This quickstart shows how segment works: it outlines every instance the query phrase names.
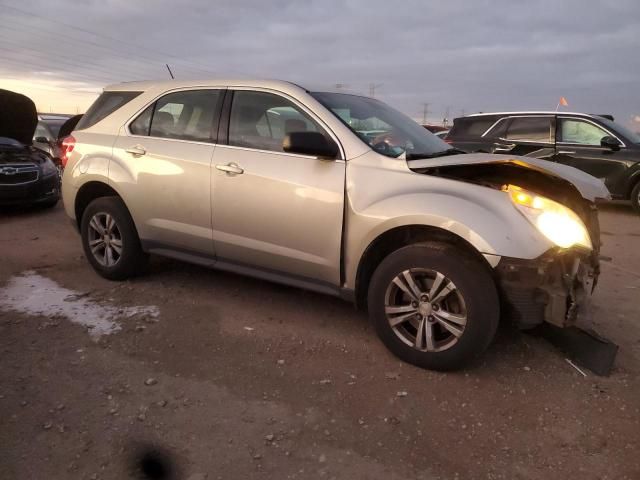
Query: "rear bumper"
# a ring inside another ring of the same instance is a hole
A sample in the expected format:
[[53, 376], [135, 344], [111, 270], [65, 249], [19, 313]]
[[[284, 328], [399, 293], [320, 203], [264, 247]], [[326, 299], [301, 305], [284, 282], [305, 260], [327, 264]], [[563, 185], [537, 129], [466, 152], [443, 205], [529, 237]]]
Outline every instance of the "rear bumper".
[[31, 183], [20, 185], [0, 185], [0, 206], [19, 205], [25, 205], [51, 201], [60, 197], [60, 177], [56, 174], [40, 179]]
[[526, 260], [503, 257], [495, 269], [504, 315], [512, 320], [519, 328], [528, 329], [545, 322], [561, 327], [572, 326], [578, 318], [590, 317], [590, 298], [599, 274], [597, 254], [570, 249], [568, 250], [554, 249], [533, 260]]

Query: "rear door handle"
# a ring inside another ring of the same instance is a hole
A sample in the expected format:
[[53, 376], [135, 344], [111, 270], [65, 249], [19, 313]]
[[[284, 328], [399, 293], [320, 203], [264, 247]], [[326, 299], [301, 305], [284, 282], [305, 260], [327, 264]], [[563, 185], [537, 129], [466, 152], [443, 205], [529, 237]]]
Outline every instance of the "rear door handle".
[[125, 150], [128, 154], [129, 153], [135, 157], [137, 157], [142, 156], [146, 154], [146, 150], [143, 147], [139, 145], [135, 145], [135, 146], [130, 147]]
[[573, 151], [561, 150], [557, 152], [557, 154], [562, 155], [573, 155], [577, 152]]
[[244, 173], [244, 170], [236, 164], [234, 163], [230, 163], [228, 164], [219, 164], [215, 166], [215, 168], [228, 174], [229, 175], [236, 175]]

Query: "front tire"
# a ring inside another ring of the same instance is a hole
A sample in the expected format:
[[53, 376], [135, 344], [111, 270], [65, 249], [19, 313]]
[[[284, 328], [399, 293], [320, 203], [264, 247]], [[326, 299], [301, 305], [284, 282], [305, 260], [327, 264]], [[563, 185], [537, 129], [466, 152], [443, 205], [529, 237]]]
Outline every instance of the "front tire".
[[400, 359], [422, 368], [444, 371], [458, 369], [468, 364], [488, 347], [496, 332], [500, 315], [498, 293], [493, 279], [487, 266], [464, 250], [445, 243], [427, 242], [403, 247], [387, 256], [376, 269], [369, 285], [368, 300], [369, 315], [381, 340]]
[[630, 199], [633, 207], [636, 213], [640, 214], [640, 181], [638, 181], [635, 186], [632, 190]]
[[123, 280], [142, 273], [146, 266], [149, 256], [142, 250], [135, 225], [125, 205], [119, 197], [101, 197], [91, 202], [83, 212], [81, 224], [81, 234], [83, 247], [85, 255], [97, 273], [103, 277], [112, 280]]

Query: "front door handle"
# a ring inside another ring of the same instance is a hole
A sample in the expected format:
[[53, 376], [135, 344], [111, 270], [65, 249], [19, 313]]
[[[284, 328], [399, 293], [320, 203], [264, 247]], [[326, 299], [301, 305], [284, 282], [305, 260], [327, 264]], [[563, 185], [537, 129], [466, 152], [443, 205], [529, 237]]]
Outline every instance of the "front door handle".
[[515, 148], [516, 144], [506, 144], [508, 145], [502, 144], [495, 144], [493, 152], [509, 152]]
[[135, 146], [130, 147], [125, 150], [128, 154], [129, 153], [135, 157], [137, 157], [142, 156], [146, 154], [146, 150], [143, 147], [139, 145], [135, 145]]
[[244, 170], [236, 164], [234, 163], [230, 163], [228, 164], [219, 164], [215, 166], [215, 168], [228, 174], [229, 175], [236, 175], [244, 173]]

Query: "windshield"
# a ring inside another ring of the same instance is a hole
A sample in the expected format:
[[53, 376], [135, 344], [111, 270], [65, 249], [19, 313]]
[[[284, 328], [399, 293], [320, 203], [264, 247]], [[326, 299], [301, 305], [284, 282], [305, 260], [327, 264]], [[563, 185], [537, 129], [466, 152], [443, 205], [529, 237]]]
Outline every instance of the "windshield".
[[603, 117], [599, 117], [600, 122], [605, 126], [614, 132], [617, 132], [626, 138], [626, 139], [635, 144], [640, 144], [640, 134], [636, 133], [620, 124]]
[[330, 110], [368, 145], [377, 152], [390, 157], [399, 157], [405, 155], [407, 159], [428, 158], [445, 154], [457, 153], [459, 152], [405, 115], [383, 103], [375, 99], [348, 94], [316, 92], [311, 94], [321, 103]]

